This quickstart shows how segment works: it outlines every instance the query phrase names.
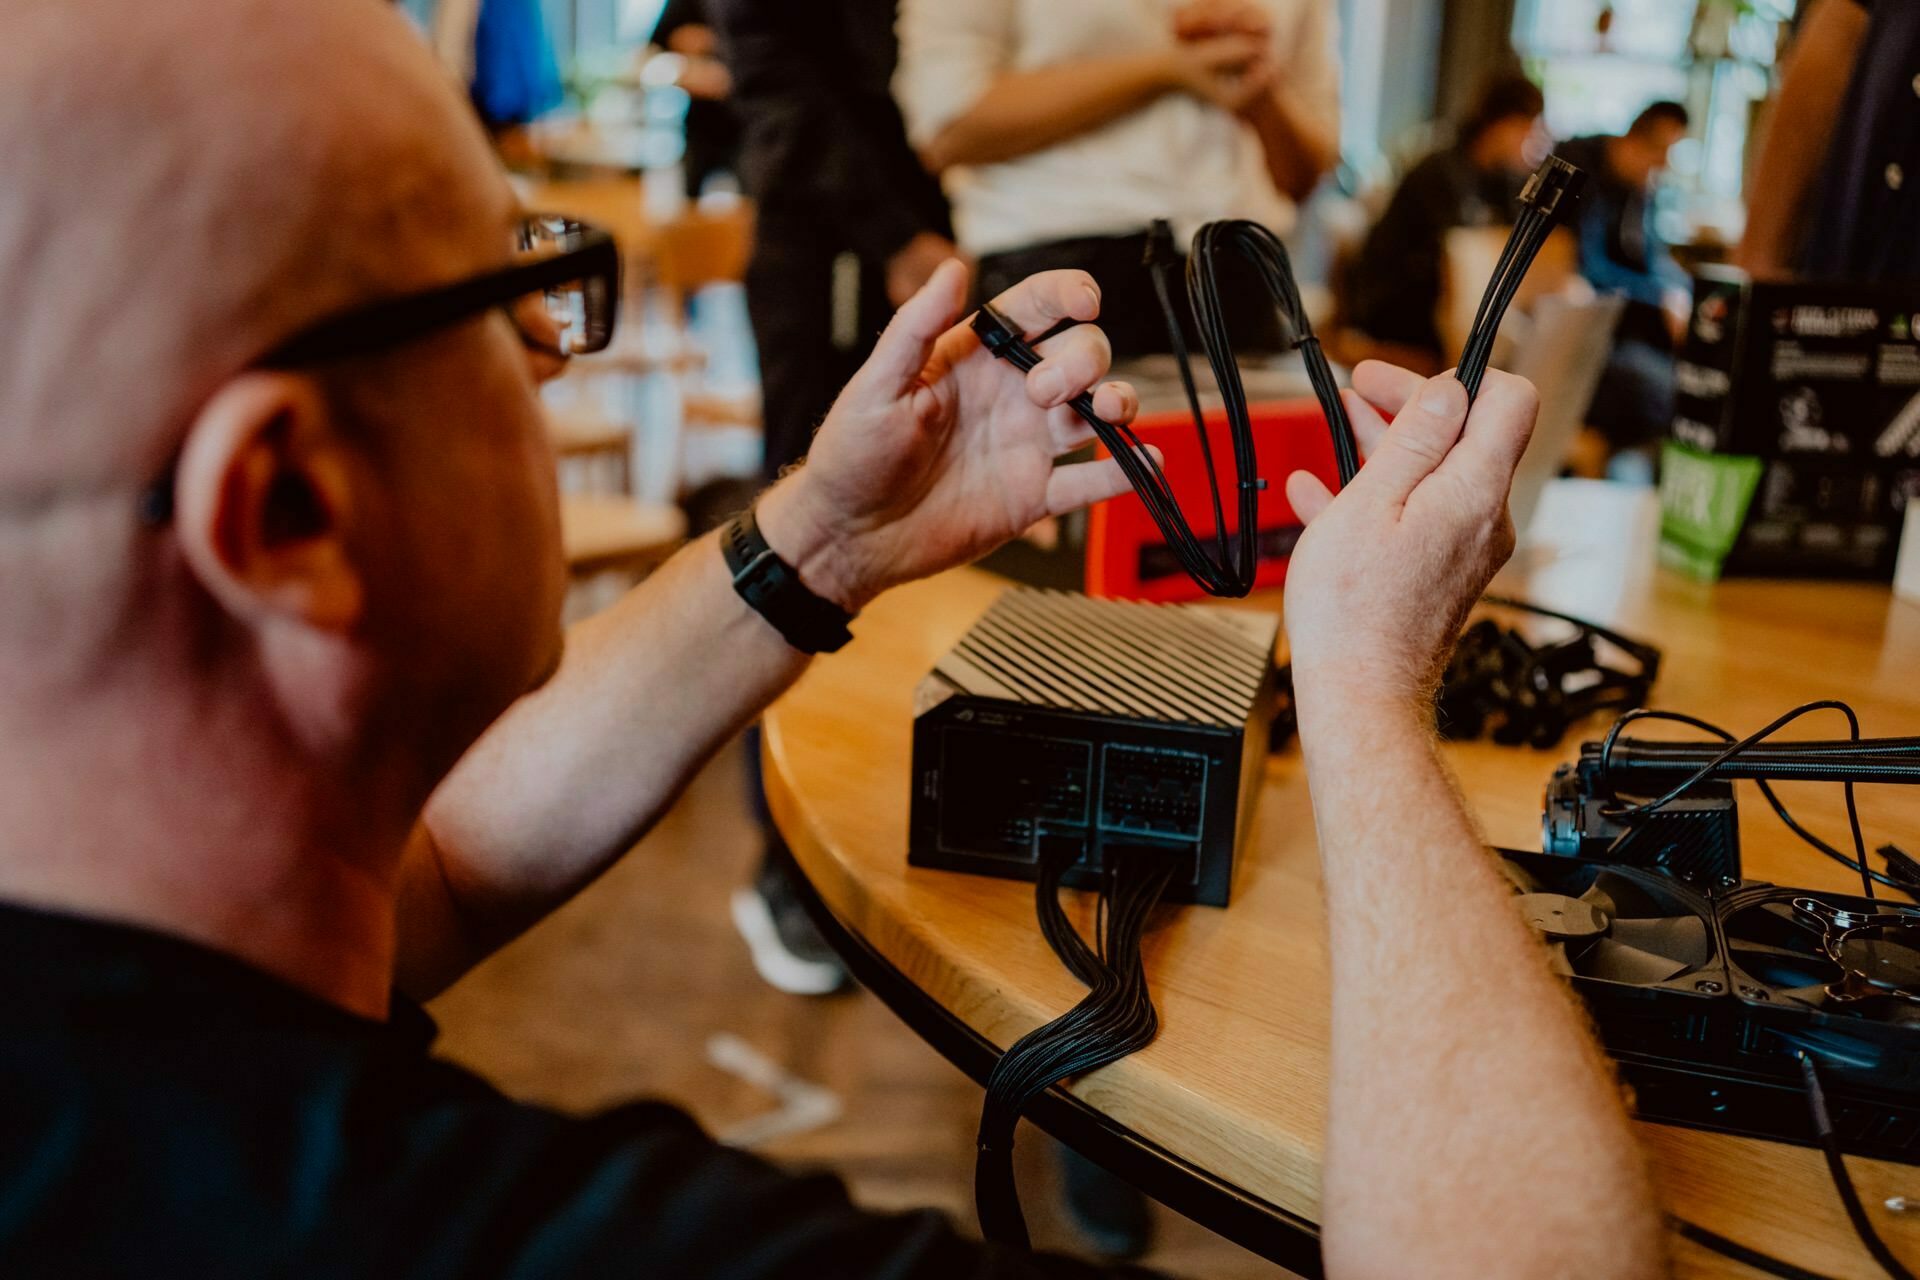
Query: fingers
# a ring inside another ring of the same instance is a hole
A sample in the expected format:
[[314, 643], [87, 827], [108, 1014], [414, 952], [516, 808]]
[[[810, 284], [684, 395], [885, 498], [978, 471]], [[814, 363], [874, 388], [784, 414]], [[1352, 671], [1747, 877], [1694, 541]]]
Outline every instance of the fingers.
[[1036, 348], [1044, 359], [1027, 374], [1026, 387], [1029, 398], [1041, 408], [1051, 408], [1065, 403], [1092, 387], [1106, 374], [1111, 363], [1111, 346], [1104, 333], [1096, 327], [1083, 325], [1068, 330]]
[[1404, 503], [1417, 485], [1440, 466], [1461, 436], [1467, 413], [1467, 391], [1451, 374], [1425, 380], [1402, 406], [1354, 483], [1354, 488], [1364, 486], [1395, 505]]
[[1352, 389], [1389, 420], [1397, 414], [1426, 381], [1422, 376], [1404, 368], [1376, 360], [1366, 360], [1355, 366], [1352, 376]]
[[1041, 272], [1027, 278], [993, 299], [994, 308], [1021, 328], [1024, 335], [1030, 338], [1045, 332], [1064, 319], [1091, 321], [1099, 316], [1100, 292], [1093, 278], [1085, 272], [1074, 270]]
[[[1088, 505], [1116, 497], [1129, 491], [1130, 487], [1117, 461], [1108, 458], [1099, 460], [1056, 467], [1050, 474], [1046, 496], [1048, 515], [1063, 515]], [[1163, 460], [1160, 450], [1146, 446], [1157, 462]]]
[[[1067, 454], [1095, 440], [1095, 432], [1070, 406], [1062, 405], [1049, 411], [1047, 420], [1055, 456]], [[1139, 413], [1140, 403], [1137, 391], [1129, 384], [1121, 382], [1107, 382], [1094, 389], [1093, 398], [1095, 412], [1108, 422], [1119, 424], [1131, 423]]]
[[1515, 471], [1528, 445], [1538, 412], [1539, 394], [1526, 379], [1491, 369], [1486, 374], [1461, 439], [1446, 460], [1443, 468], [1449, 475], [1458, 475], [1471, 491], [1495, 494], [1504, 507]]
[[1333, 495], [1324, 482], [1309, 472], [1297, 470], [1288, 475], [1284, 484], [1287, 501], [1302, 524], [1309, 524], [1332, 503]]
[[949, 260], [936, 269], [923, 287], [898, 310], [876, 344], [874, 352], [853, 380], [865, 389], [876, 389], [889, 396], [898, 395], [918, 381], [939, 338], [957, 321], [964, 306], [967, 283], [966, 267], [957, 260]]
[[1387, 430], [1388, 423], [1373, 406], [1352, 389], [1342, 389], [1340, 393], [1363, 458], [1370, 457]]

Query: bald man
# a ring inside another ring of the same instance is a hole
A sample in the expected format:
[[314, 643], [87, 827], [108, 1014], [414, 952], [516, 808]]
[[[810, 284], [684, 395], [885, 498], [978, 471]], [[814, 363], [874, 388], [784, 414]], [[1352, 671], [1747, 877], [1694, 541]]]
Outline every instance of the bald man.
[[[1025, 377], [984, 355], [959, 320], [964, 274], [950, 264], [904, 307], [823, 426], [809, 465], [762, 496], [754, 574], [787, 572], [777, 599], [748, 604], [715, 537], [697, 543], [562, 644], [556, 498], [534, 390], [535, 356], [557, 340], [515, 297], [607, 268], [601, 249], [512, 266], [517, 212], [477, 130], [400, 19], [374, 0], [10, 0], [0, 11], [0, 275], [15, 322], [0, 343], [0, 1276], [1075, 1276], [1078, 1263], [983, 1250], [929, 1215], [865, 1216], [829, 1178], [798, 1179], [712, 1143], [681, 1113], [648, 1103], [580, 1119], [519, 1105], [431, 1056], [423, 1000], [591, 880], [648, 828], [709, 753], [787, 686], [851, 613], [889, 585], [966, 561], [1044, 516], [1119, 492], [1112, 464], [1053, 465], [1085, 435], [1062, 401], [1089, 387], [1102, 414], [1130, 418], [1134, 392], [1106, 382], [1107, 343], [1091, 324], [1057, 336]], [[1331, 1275], [1628, 1277], [1658, 1270], [1656, 1218], [1606, 1070], [1508, 901], [1432, 751], [1428, 689], [1455, 625], [1512, 543], [1503, 499], [1534, 414], [1525, 384], [1492, 374], [1469, 423], [1459, 384], [1366, 365], [1352, 403], [1372, 460], [1337, 500], [1300, 475], [1288, 492], [1312, 522], [1294, 561], [1288, 616], [1333, 922], [1333, 1088], [1324, 1197]], [[1087, 277], [1059, 272], [1023, 282], [998, 304], [1033, 334], [1099, 309]]]

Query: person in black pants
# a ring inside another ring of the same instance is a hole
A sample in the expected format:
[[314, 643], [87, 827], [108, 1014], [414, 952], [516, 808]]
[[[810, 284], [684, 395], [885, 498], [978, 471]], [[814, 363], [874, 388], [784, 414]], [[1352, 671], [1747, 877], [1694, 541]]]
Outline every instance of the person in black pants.
[[708, 0], [667, 0], [650, 41], [687, 59], [678, 84], [690, 96], [685, 121], [685, 150], [683, 165], [687, 196], [697, 200], [711, 177], [734, 171], [742, 131], [728, 100], [732, 91], [730, 77], [716, 55], [715, 36], [707, 14]]
[[[910, 146], [889, 89], [897, 58], [894, 0], [707, 0], [724, 59], [733, 78], [733, 110], [745, 130], [738, 171], [756, 206], [757, 232], [746, 280], [749, 315], [761, 362], [766, 480], [805, 457], [814, 432], [844, 384], [865, 360], [893, 308], [905, 302], [954, 251], [945, 198]], [[823, 995], [842, 986], [846, 975], [812, 927], [794, 892], [790, 855], [761, 807], [767, 848], [753, 888], [735, 895], [734, 916], [762, 977], [783, 991]], [[751, 793], [762, 806], [757, 732], [748, 742]]]

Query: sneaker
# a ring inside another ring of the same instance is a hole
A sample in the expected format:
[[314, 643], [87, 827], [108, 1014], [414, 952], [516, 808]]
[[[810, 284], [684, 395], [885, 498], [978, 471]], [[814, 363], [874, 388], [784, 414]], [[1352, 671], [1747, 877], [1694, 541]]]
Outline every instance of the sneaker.
[[734, 924], [747, 945], [756, 970], [769, 985], [787, 994], [810, 996], [828, 995], [841, 989], [849, 981], [845, 969], [814, 926], [781, 868], [771, 863], [763, 868], [753, 885], [736, 890], [730, 903]]

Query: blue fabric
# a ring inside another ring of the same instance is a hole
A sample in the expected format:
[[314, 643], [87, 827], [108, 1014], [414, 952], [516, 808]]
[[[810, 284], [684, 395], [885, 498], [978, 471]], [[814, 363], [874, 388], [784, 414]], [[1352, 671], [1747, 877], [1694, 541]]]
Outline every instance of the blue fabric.
[[475, 43], [475, 70], [471, 93], [476, 108], [491, 127], [524, 124], [559, 106], [564, 97], [559, 68], [538, 0], [483, 0], [479, 12]]

